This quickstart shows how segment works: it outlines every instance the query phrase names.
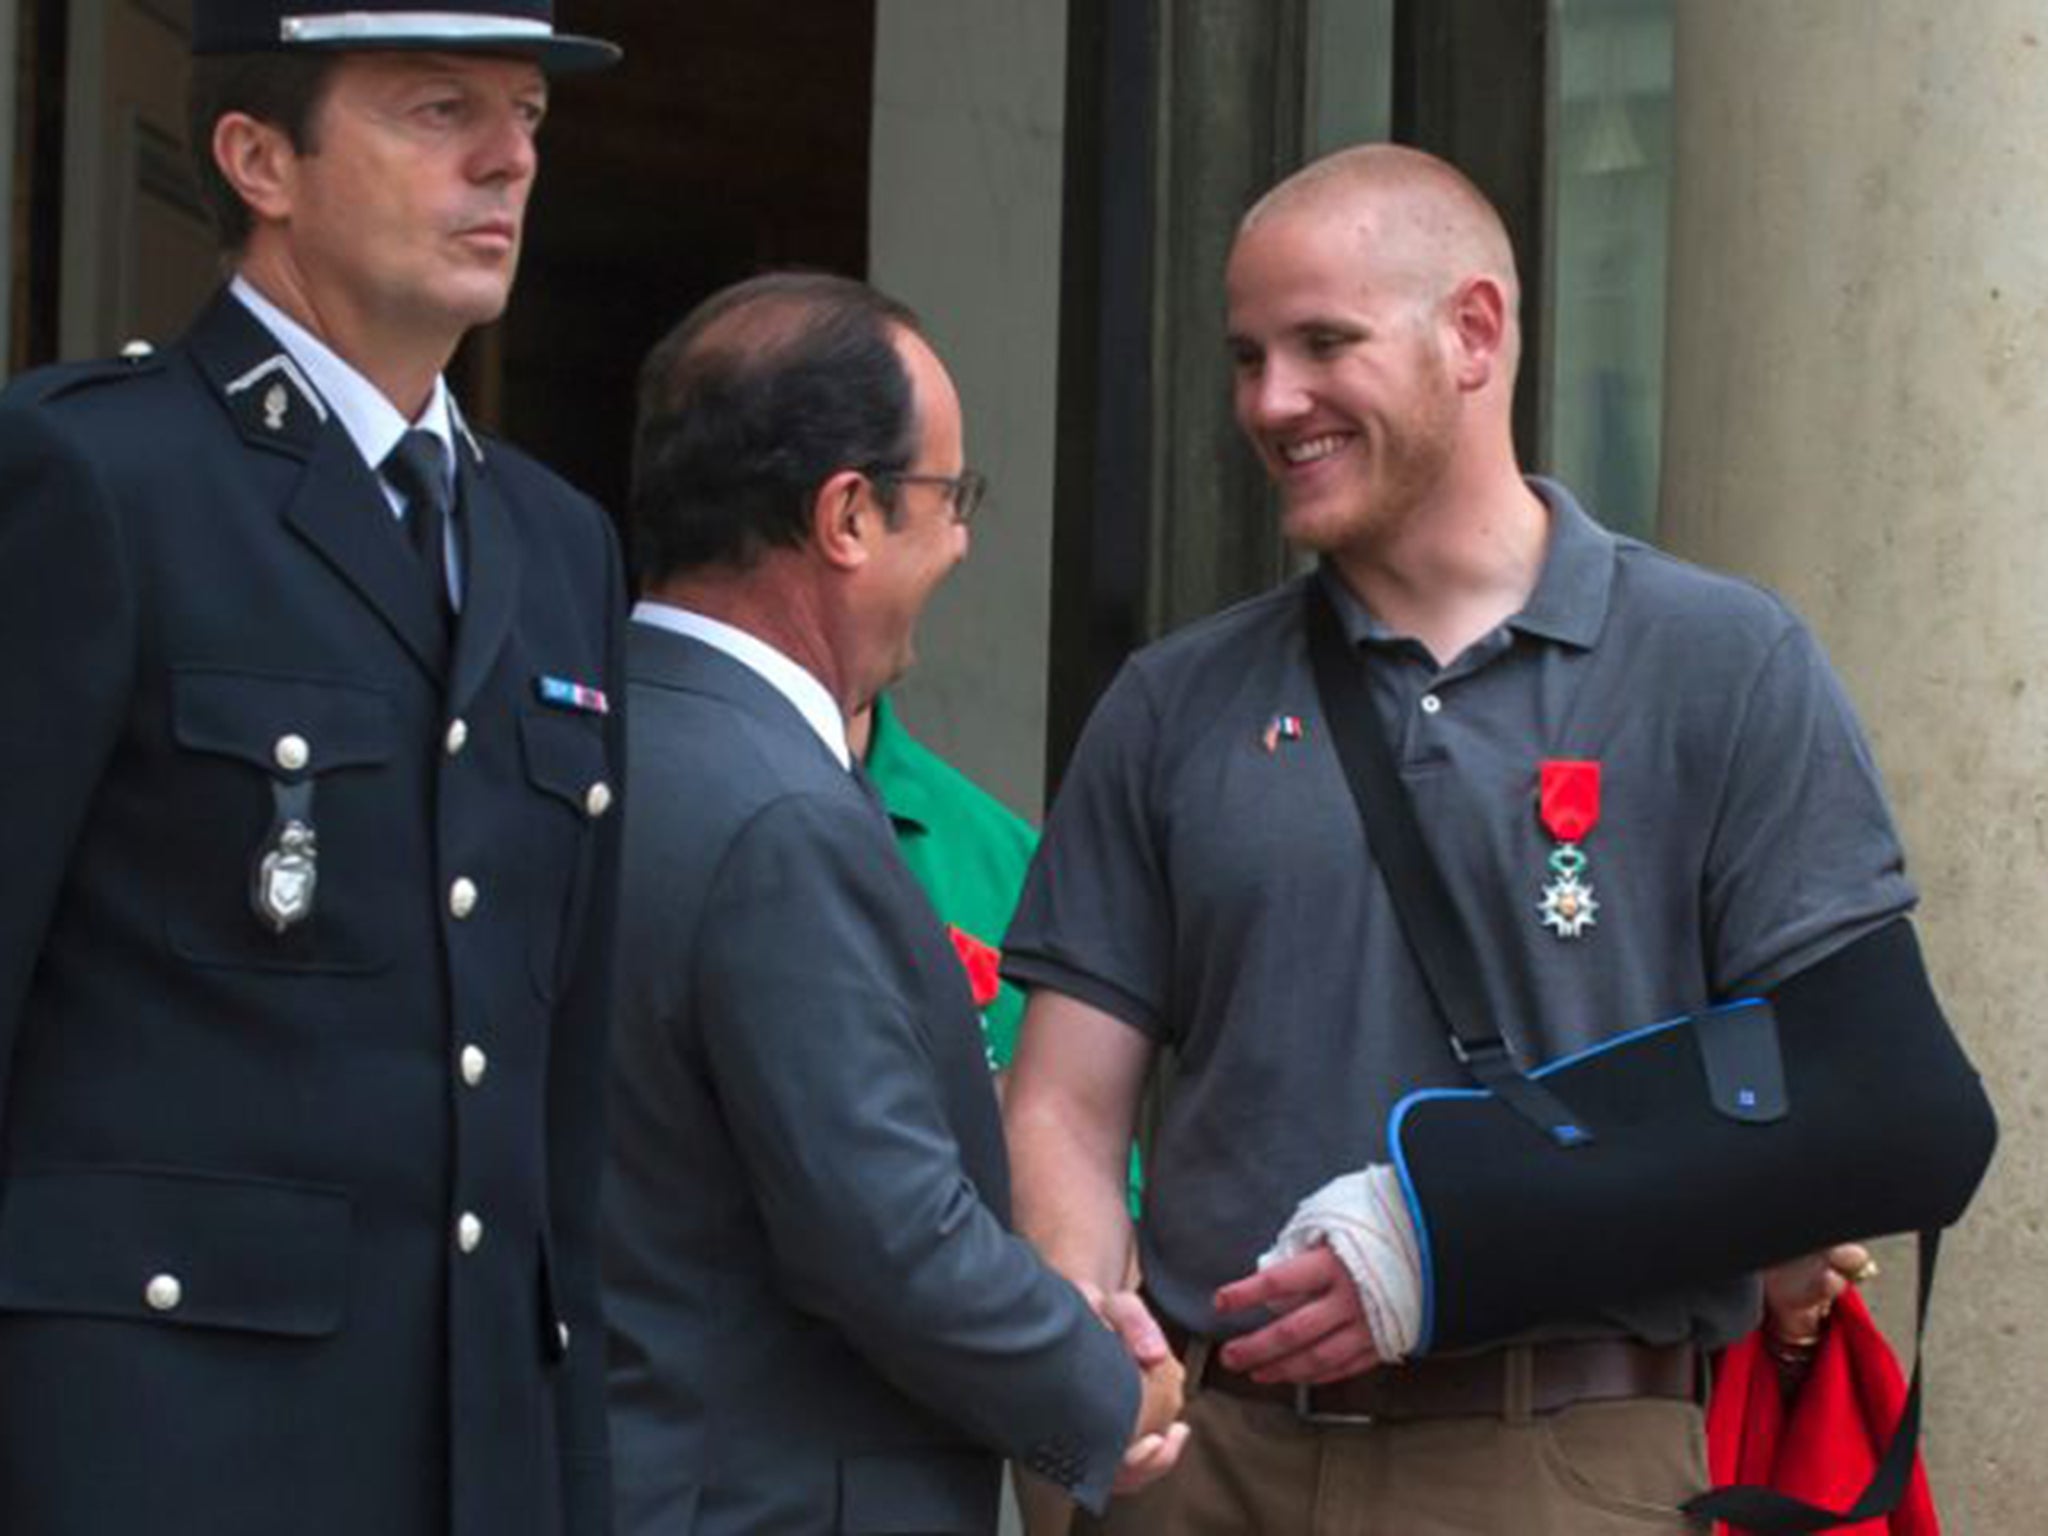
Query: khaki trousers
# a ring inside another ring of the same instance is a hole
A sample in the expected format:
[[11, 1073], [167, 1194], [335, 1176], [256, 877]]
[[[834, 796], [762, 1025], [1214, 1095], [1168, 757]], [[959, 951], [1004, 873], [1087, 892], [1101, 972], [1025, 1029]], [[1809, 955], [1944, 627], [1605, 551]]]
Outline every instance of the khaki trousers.
[[1588, 1403], [1537, 1416], [1510, 1400], [1498, 1416], [1324, 1427], [1304, 1423], [1286, 1406], [1251, 1402], [1210, 1390], [1191, 1396], [1185, 1415], [1193, 1433], [1174, 1472], [1136, 1496], [1116, 1501], [1102, 1522], [1077, 1514], [1074, 1536], [1454, 1536], [1703, 1536], [1708, 1525], [1688, 1521], [1675, 1506], [1707, 1487], [1703, 1414], [1694, 1404], [1660, 1398]]

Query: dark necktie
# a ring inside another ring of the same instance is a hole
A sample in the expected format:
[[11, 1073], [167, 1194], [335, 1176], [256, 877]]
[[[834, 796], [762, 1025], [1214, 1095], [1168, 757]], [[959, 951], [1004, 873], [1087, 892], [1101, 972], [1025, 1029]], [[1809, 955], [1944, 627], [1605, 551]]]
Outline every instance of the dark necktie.
[[421, 428], [407, 431], [380, 466], [384, 478], [406, 500], [405, 523], [414, 550], [426, 572], [435, 609], [446, 624], [451, 613], [446, 564], [447, 525], [455, 510], [445, 449], [439, 437]]

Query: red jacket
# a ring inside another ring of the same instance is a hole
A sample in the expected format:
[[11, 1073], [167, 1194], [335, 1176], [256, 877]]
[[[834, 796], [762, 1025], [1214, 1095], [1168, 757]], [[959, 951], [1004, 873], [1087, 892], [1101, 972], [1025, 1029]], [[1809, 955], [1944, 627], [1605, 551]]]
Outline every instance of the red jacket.
[[[1897, 1362], [1858, 1295], [1851, 1290], [1837, 1301], [1805, 1383], [1788, 1404], [1782, 1396], [1775, 1366], [1762, 1349], [1760, 1333], [1751, 1334], [1725, 1352], [1708, 1411], [1708, 1462], [1714, 1485], [1759, 1484], [1832, 1510], [1848, 1509], [1868, 1484], [1902, 1409], [1906, 1388]], [[1843, 1527], [1839, 1536], [1939, 1536], [1939, 1526], [1923, 1468], [1917, 1457], [1906, 1495], [1891, 1516]], [[1741, 1536], [1723, 1524], [1716, 1536]]]

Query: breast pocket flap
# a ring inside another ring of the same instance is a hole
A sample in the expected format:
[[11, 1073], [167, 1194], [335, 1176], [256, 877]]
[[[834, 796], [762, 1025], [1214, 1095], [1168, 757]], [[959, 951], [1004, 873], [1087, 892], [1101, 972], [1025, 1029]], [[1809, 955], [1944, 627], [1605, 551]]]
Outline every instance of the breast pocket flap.
[[380, 691], [326, 680], [187, 669], [174, 676], [172, 697], [173, 731], [177, 742], [189, 750], [234, 758], [286, 778], [385, 763], [391, 758], [396, 733], [391, 699]]
[[528, 711], [520, 716], [520, 732], [526, 767], [532, 784], [570, 805], [581, 818], [592, 813], [592, 791], [603, 785], [603, 805], [608, 808], [610, 793], [605, 745], [600, 726], [582, 717]]
[[0, 1185], [0, 1312], [38, 1312], [142, 1320], [173, 1326], [216, 1328], [295, 1337], [335, 1334], [344, 1321], [351, 1226], [350, 1200], [332, 1188], [171, 1172], [64, 1168], [14, 1171]]

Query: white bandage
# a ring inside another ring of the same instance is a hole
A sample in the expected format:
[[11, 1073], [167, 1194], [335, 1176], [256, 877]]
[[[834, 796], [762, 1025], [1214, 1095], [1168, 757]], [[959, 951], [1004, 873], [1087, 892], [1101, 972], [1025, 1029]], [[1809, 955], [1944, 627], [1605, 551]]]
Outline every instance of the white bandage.
[[1303, 1200], [1259, 1264], [1263, 1268], [1321, 1245], [1331, 1248], [1353, 1280], [1380, 1359], [1389, 1365], [1404, 1360], [1416, 1344], [1420, 1330], [1422, 1303], [1420, 1264], [1412, 1221], [1395, 1171], [1387, 1165], [1370, 1165], [1364, 1170], [1335, 1179]]

